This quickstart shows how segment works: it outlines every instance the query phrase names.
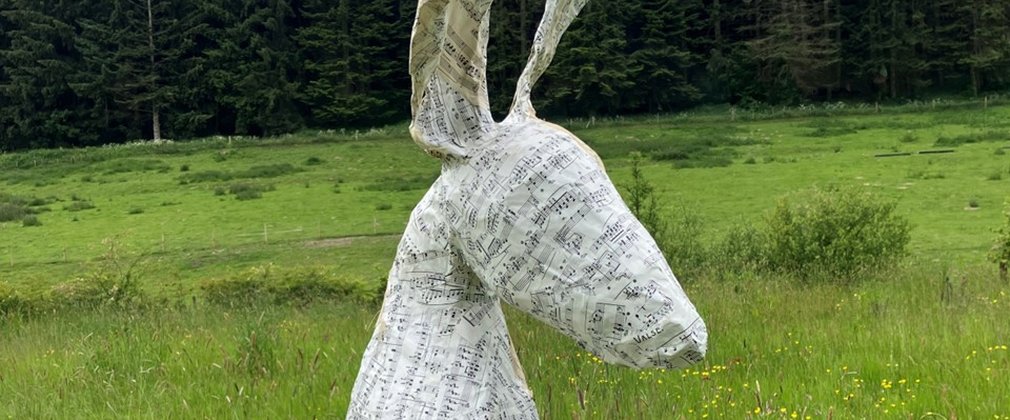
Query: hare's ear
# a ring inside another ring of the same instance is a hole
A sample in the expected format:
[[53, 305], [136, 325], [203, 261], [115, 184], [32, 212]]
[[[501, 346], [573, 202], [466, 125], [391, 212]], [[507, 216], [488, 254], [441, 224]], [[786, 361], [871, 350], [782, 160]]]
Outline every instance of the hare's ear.
[[526, 66], [518, 81], [516, 91], [510, 111], [509, 118], [535, 117], [535, 112], [530, 99], [532, 88], [545, 71], [553, 58], [558, 44], [562, 35], [587, 2], [587, 0], [547, 0], [543, 16], [535, 36], [531, 52]]
[[487, 137], [494, 123], [490, 111], [486, 83], [486, 53], [490, 0], [419, 0], [411, 41], [409, 70], [412, 80], [411, 108], [412, 112], [411, 135], [422, 148], [437, 156], [467, 156], [469, 148]]

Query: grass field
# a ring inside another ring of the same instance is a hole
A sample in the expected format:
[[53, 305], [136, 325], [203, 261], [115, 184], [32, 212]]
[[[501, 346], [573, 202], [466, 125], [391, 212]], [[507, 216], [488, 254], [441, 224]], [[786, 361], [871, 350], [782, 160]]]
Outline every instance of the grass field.
[[[269, 265], [280, 270], [307, 267], [338, 277], [378, 284], [388, 270], [400, 232], [412, 207], [438, 173], [439, 163], [420, 152], [405, 134], [402, 125], [364, 133], [308, 133], [273, 139], [219, 139], [0, 155], [0, 203], [25, 203], [39, 225], [18, 219], [0, 223], [0, 287], [30, 299], [43, 299], [89, 273], [129, 266], [138, 287], [156, 303], [128, 309], [66, 310], [0, 319], [0, 402], [0, 418], [100, 418], [343, 417], [359, 359], [378, 311], [374, 305], [329, 300], [304, 304], [257, 303], [239, 308], [205, 302], [202, 290], [210, 282]], [[705, 365], [684, 372], [638, 371], [605, 365], [524, 315], [510, 312], [512, 335], [544, 418], [682, 418], [767, 416], [789, 418], [1010, 418], [1010, 325], [1006, 321], [1010, 291], [985, 258], [1010, 189], [1010, 107], [929, 112], [731, 120], [727, 114], [567, 122], [567, 126], [600, 153], [617, 185], [629, 183], [629, 154], [637, 150], [652, 158], [644, 168], [671, 214], [688, 213], [701, 218], [703, 243], [715, 243], [735, 225], [759, 223], [782, 196], [814, 186], [842, 185], [868, 189], [898, 202], [897, 211], [912, 222], [910, 256], [900, 265], [849, 284], [811, 284], [767, 274], [711, 272], [681, 279], [710, 326], [711, 349]]]

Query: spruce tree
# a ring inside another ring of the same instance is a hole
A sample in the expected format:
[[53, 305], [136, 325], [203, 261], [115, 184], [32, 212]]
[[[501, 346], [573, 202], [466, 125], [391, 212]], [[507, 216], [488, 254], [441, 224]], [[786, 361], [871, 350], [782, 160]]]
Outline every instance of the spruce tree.
[[692, 50], [690, 43], [693, 39], [686, 34], [701, 22], [700, 16], [701, 6], [699, 1], [658, 0], [643, 0], [627, 5], [633, 15], [630, 26], [632, 30], [629, 42], [629, 58], [633, 63], [634, 88], [623, 96], [629, 97], [626, 106], [634, 109], [655, 112], [685, 107], [695, 102], [702, 94], [689, 78], [691, 70], [700, 64], [700, 59]]
[[977, 96], [982, 90], [990, 86], [999, 86], [1007, 81], [1006, 71], [1010, 69], [1010, 21], [1010, 11], [1004, 0], [972, 0], [962, 2], [958, 9], [964, 20], [969, 42], [967, 54], [959, 61], [968, 67], [972, 93]]
[[493, 114], [502, 116], [509, 110], [516, 86], [517, 79], [522, 72], [530, 53], [531, 42], [538, 23], [542, 16], [544, 0], [517, 0], [515, 1], [497, 1], [492, 3], [490, 13], [491, 19], [489, 26], [488, 61], [486, 69], [489, 97]]
[[11, 0], [0, 14], [6, 24], [5, 32], [9, 40], [0, 52], [0, 67], [5, 75], [0, 78], [0, 119], [0, 129], [7, 149], [67, 146], [95, 140], [81, 125], [83, 120], [80, 100], [70, 87], [68, 77], [81, 60], [74, 42], [74, 27], [67, 21], [73, 21], [77, 7], [52, 0], [41, 1]]
[[297, 99], [300, 60], [292, 38], [294, 29], [291, 24], [296, 12], [286, 0], [217, 0], [215, 6], [205, 6], [208, 16], [208, 39], [213, 43], [203, 50], [207, 60], [204, 88], [217, 102], [216, 116], [213, 123], [222, 134], [269, 135], [290, 132], [303, 126], [302, 112]]
[[316, 124], [333, 127], [386, 123], [396, 116], [403, 116], [407, 94], [395, 90], [390, 80], [407, 71], [395, 59], [395, 51], [408, 48], [407, 37], [395, 32], [400, 28], [394, 2], [389, 0], [337, 1], [310, 0], [305, 7], [306, 25], [298, 30], [296, 40], [303, 55], [307, 81], [303, 87], [302, 96], [310, 108]]
[[589, 2], [564, 36], [551, 66], [544, 75], [539, 85], [540, 94], [534, 95], [533, 99], [541, 104], [536, 107], [548, 113], [554, 112], [569, 115], [584, 115], [615, 114], [621, 110], [635, 84], [635, 75], [639, 71], [636, 64], [626, 58], [628, 9], [624, 7], [615, 8], [601, 2]]

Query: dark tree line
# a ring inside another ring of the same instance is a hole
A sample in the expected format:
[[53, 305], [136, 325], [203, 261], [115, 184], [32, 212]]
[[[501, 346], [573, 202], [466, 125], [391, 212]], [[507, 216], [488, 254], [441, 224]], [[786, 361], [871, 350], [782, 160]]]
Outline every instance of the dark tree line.
[[[367, 126], [403, 120], [408, 116], [409, 82], [406, 63], [415, 2], [394, 0], [0, 0], [0, 150], [92, 145], [146, 138], [183, 138], [218, 134], [269, 135], [310, 127], [327, 128]], [[569, 30], [535, 97], [542, 114], [558, 116], [600, 115], [672, 111], [705, 103], [778, 104], [846, 99], [881, 101], [945, 94], [978, 94], [1010, 88], [1010, 1], [997, 0], [632, 0], [617, 2], [593, 0]], [[488, 75], [492, 105], [499, 114], [507, 109], [545, 0], [498, 0], [493, 4]]]

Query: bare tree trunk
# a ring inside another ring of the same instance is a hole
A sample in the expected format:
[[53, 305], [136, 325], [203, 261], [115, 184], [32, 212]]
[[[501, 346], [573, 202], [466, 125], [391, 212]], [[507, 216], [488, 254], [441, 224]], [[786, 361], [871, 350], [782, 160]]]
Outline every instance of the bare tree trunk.
[[[152, 0], [147, 0], [146, 2], [148, 18], [148, 38], [151, 68], [150, 69], [152, 76], [155, 76], [156, 61], [155, 56], [155, 47], [153, 39], [154, 34], [153, 25], [153, 19]], [[161, 137], [160, 116], [159, 111], [160, 105], [156, 101], [151, 103], [152, 121], [152, 135], [154, 141], [160, 141]], [[156, 76], [153, 80], [157, 80]]]

